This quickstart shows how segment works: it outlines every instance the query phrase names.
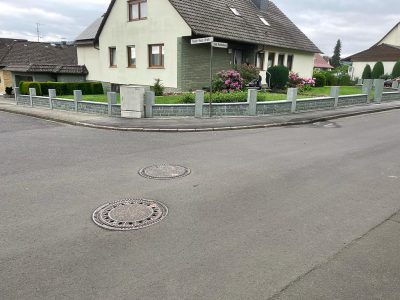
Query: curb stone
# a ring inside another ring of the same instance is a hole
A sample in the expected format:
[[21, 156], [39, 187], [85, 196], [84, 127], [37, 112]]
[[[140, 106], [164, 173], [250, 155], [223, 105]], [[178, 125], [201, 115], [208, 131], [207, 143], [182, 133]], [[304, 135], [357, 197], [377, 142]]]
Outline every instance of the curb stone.
[[21, 111], [0, 107], [0, 111], [22, 115], [72, 125], [98, 129], [118, 131], [147, 132], [179, 133], [192, 132], [226, 131], [234, 130], [257, 129], [264, 128], [283, 127], [310, 124], [317, 122], [321, 122], [343, 118], [376, 113], [400, 109], [400, 106], [390, 106], [392, 107], [378, 108], [367, 111], [363, 111], [344, 113], [322, 117], [313, 118], [296, 121], [290, 121], [278, 123], [273, 123], [261, 124], [224, 127], [196, 128], [144, 128], [140, 127], [136, 128], [100, 125], [93, 124], [77, 121], [71, 121], [59, 118], [44, 116], [39, 114]]

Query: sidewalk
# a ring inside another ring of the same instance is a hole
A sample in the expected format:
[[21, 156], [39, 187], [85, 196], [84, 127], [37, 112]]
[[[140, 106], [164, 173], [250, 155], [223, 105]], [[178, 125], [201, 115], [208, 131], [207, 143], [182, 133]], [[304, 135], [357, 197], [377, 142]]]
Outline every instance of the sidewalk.
[[334, 110], [323, 110], [301, 113], [270, 116], [244, 117], [218, 117], [197, 119], [190, 117], [186, 117], [139, 119], [126, 119], [65, 111], [34, 107], [24, 106], [17, 106], [12, 99], [0, 98], [0, 111], [20, 114], [75, 125], [103, 129], [126, 131], [167, 132], [182, 132], [235, 130], [299, 125], [325, 121], [346, 117], [385, 111], [396, 109], [400, 109], [400, 101], [396, 101], [379, 104], [374, 104], [341, 108]]

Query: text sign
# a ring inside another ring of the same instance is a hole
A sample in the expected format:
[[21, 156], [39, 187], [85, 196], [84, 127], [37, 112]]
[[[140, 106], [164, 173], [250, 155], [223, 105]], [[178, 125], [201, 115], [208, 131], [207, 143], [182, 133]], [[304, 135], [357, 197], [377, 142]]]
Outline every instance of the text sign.
[[212, 37], [204, 37], [206, 38], [191, 39], [191, 43], [192, 45], [197, 44], [210, 43], [214, 41], [214, 38]]
[[223, 48], [227, 49], [228, 47], [228, 43], [216, 42], [212, 42], [212, 46], [216, 48]]

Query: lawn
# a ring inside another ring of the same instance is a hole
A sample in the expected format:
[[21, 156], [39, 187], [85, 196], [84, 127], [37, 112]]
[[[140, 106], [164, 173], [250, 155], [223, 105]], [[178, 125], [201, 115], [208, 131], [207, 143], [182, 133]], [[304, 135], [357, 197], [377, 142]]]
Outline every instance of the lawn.
[[[325, 97], [330, 95], [330, 87], [320, 87], [316, 88], [312, 88], [312, 90], [298, 95], [298, 98]], [[169, 96], [156, 96], [156, 104], [179, 104], [183, 103], [181, 95], [173, 95]], [[286, 100], [287, 98], [286, 94], [282, 93], [260, 92], [259, 97], [259, 101], [267, 101], [282, 100]], [[361, 88], [352, 86], [344, 86], [340, 88], [340, 95], [346, 95], [361, 94]], [[82, 97], [84, 101], [103, 102], [107, 103], [107, 96], [103, 94], [97, 95], [83, 95]], [[74, 99], [73, 95], [67, 95], [59, 97], [63, 98], [68, 99]], [[117, 93], [117, 103], [120, 103], [120, 97]]]

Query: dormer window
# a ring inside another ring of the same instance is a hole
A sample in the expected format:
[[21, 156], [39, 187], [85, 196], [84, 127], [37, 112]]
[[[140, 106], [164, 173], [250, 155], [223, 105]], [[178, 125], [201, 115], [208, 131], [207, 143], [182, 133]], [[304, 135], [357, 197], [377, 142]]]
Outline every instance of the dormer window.
[[237, 16], [241, 16], [237, 9], [235, 8], [229, 7], [232, 12]]
[[147, 10], [148, 6], [147, 5], [147, 0], [133, 0], [128, 2], [129, 16], [129, 21], [133, 21], [147, 19]]
[[260, 19], [264, 24], [264, 25], [269, 26], [270, 26], [270, 25], [266, 19], [263, 17], [261, 16], [259, 17]]

